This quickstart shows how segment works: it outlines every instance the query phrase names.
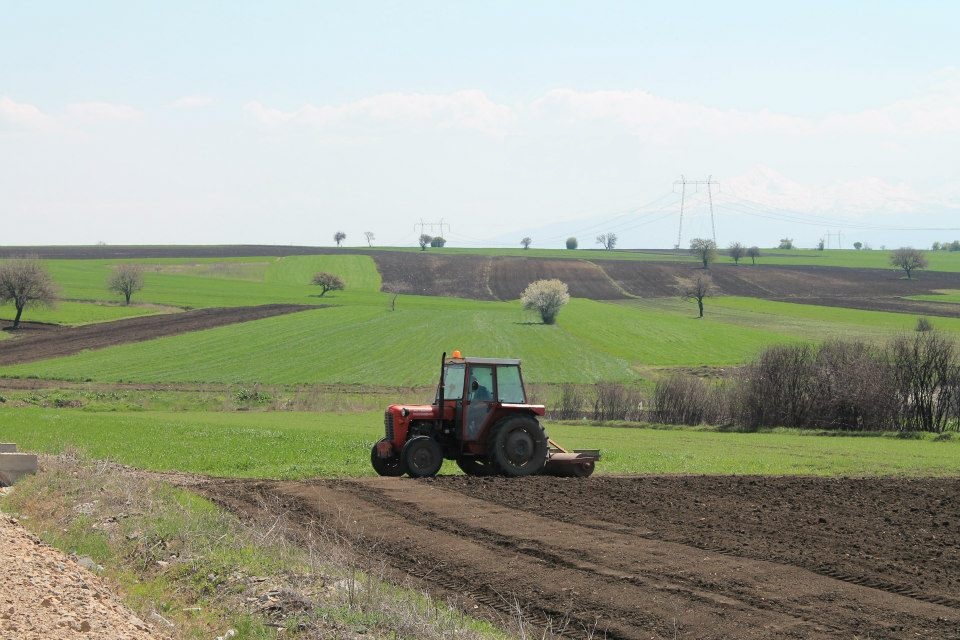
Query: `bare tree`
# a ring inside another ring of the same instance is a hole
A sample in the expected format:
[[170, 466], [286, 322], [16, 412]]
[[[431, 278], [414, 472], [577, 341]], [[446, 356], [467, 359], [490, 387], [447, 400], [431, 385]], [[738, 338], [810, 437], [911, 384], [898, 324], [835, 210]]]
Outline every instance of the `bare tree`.
[[421, 250], [425, 251], [428, 246], [430, 246], [433, 239], [430, 235], [424, 233], [420, 235], [418, 240]]
[[558, 279], [551, 279], [547, 280], [540, 280], [530, 283], [523, 292], [521, 296], [522, 307], [526, 310], [533, 310], [539, 313], [544, 324], [553, 324], [562, 306], [566, 304], [570, 298], [567, 285]]
[[751, 246], [751, 247], [747, 249], [746, 256], [752, 259], [752, 264], [756, 265], [755, 264], [757, 258], [761, 257], [761, 253], [759, 247], [755, 246]]
[[141, 290], [144, 285], [143, 267], [135, 264], [119, 264], [114, 268], [107, 281], [107, 289], [111, 291], [124, 296], [126, 305], [130, 304], [131, 296], [136, 292]]
[[529, 247], [532, 243], [532, 239], [528, 236], [523, 238], [520, 242], [524, 249], [528, 249]]
[[711, 278], [707, 273], [698, 273], [690, 278], [679, 278], [676, 287], [678, 294], [685, 300], [694, 300], [697, 302], [700, 318], [704, 317], [704, 307], [703, 300], [707, 297], [715, 295], [718, 291]]
[[335, 291], [344, 290], [345, 285], [342, 279], [338, 276], [334, 274], [326, 272], [317, 272], [312, 279], [312, 284], [320, 287], [321, 289], [320, 297], [322, 297], [329, 291]]
[[728, 252], [729, 256], [733, 259], [736, 265], [739, 265], [739, 260], [743, 258], [746, 253], [746, 249], [740, 242], [735, 242], [729, 245]]
[[342, 242], [347, 238], [346, 233], [341, 231], [337, 231], [333, 236], [336, 243], [339, 248]]
[[34, 257], [8, 259], [0, 265], [0, 304], [13, 303], [16, 309], [16, 313], [12, 329], [18, 329], [24, 309], [30, 306], [52, 306], [57, 292], [55, 283], [46, 268]]
[[890, 258], [890, 264], [905, 271], [908, 279], [911, 279], [911, 274], [913, 270], [924, 269], [928, 266], [928, 262], [922, 251], [908, 247], [902, 247], [893, 251]]
[[375, 234], [374, 233], [370, 231], [365, 231], [364, 235], [368, 243], [368, 247], [372, 247], [372, 242], [375, 238]]
[[596, 239], [597, 243], [601, 245], [605, 250], [612, 250], [615, 248], [617, 241], [617, 234], [611, 232], [598, 235]]
[[712, 239], [696, 238], [690, 242], [690, 252], [702, 262], [704, 269], [708, 269], [710, 263], [715, 261], [717, 254], [717, 245]]

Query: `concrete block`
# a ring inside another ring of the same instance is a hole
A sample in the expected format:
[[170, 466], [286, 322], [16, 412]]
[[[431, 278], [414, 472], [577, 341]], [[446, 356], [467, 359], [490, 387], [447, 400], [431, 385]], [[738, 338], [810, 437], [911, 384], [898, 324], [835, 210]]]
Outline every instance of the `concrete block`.
[[38, 465], [37, 455], [33, 454], [19, 453], [11, 453], [0, 453], [0, 485], [9, 486], [13, 484], [18, 480], [25, 475], [37, 473]]
[[0, 443], [0, 453], [15, 453], [17, 450], [17, 445], [14, 443]]

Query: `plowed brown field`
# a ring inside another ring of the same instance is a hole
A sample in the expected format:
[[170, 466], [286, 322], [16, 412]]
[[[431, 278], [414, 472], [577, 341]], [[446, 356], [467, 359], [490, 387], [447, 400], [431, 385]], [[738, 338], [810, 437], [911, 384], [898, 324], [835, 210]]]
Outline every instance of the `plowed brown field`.
[[[530, 282], [544, 278], [558, 278], [568, 284], [571, 295], [596, 300], [614, 300], [632, 296], [642, 298], [675, 296], [677, 280], [701, 272], [696, 264], [671, 262], [553, 259], [430, 254], [426, 253], [378, 252], [371, 254], [382, 276], [384, 291], [411, 294], [464, 297], [485, 300], [515, 300]], [[927, 294], [946, 289], [960, 289], [960, 273], [924, 272], [915, 280], [904, 280], [898, 271], [891, 270], [830, 267], [716, 264], [709, 272], [722, 294], [853, 308], [960, 317], [960, 305], [906, 300], [904, 296]]]
[[473, 611], [501, 620], [520, 611], [528, 622], [564, 631], [567, 636], [617, 639], [682, 638], [960, 638], [960, 480], [761, 478], [721, 477], [533, 479], [443, 477], [433, 480], [384, 479], [299, 482], [209, 480], [198, 485], [203, 494], [240, 513], [286, 519], [292, 536], [315, 539], [334, 532], [352, 541], [396, 580], [408, 580], [437, 596], [455, 598]]

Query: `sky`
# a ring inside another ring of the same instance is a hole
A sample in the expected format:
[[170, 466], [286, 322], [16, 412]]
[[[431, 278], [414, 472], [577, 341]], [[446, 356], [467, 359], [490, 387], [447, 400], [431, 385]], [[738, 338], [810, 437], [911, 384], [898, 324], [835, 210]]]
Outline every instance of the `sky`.
[[877, 248], [960, 239], [960, 3], [926, 0], [895, 2], [503, 2], [145, 2], [0, 1], [0, 245], [67, 244], [332, 244], [336, 231], [347, 233], [346, 245], [365, 245], [368, 230], [378, 246], [414, 246], [421, 230], [446, 236], [449, 246], [517, 246], [526, 234], [537, 248], [561, 247], [570, 235], [589, 248], [599, 233], [617, 232], [622, 248], [686, 246], [694, 236], [770, 247], [786, 236], [807, 247], [825, 237], [835, 246], [860, 241]]

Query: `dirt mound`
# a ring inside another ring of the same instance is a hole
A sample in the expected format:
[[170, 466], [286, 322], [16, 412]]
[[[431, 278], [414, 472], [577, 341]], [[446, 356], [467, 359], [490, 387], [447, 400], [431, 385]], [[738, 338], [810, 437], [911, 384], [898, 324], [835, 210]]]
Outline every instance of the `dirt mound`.
[[0, 598], [0, 637], [24, 640], [43, 640], [51, 638], [121, 638], [129, 640], [149, 640], [160, 637], [154, 634], [146, 623], [135, 616], [107, 587], [101, 579], [66, 555], [48, 546], [26, 531], [14, 520], [0, 513], [0, 582], [5, 592]]
[[681, 638], [960, 638], [960, 601], [957, 597], [958, 557], [958, 480], [822, 480], [803, 478], [658, 478], [522, 479], [443, 477], [435, 480], [381, 479], [349, 481], [290, 482], [210, 480], [195, 488], [238, 513], [287, 512], [303, 537], [335, 533], [353, 542], [398, 580], [410, 581], [436, 595], [456, 597], [470, 609], [496, 620], [513, 617], [575, 637], [604, 637], [612, 639]]
[[75, 327], [59, 327], [0, 341], [0, 365], [8, 365], [68, 355], [89, 349], [97, 349], [126, 343], [143, 341], [161, 337], [318, 308], [314, 306], [286, 304], [271, 304], [258, 306], [202, 309], [178, 313], [139, 317]]

